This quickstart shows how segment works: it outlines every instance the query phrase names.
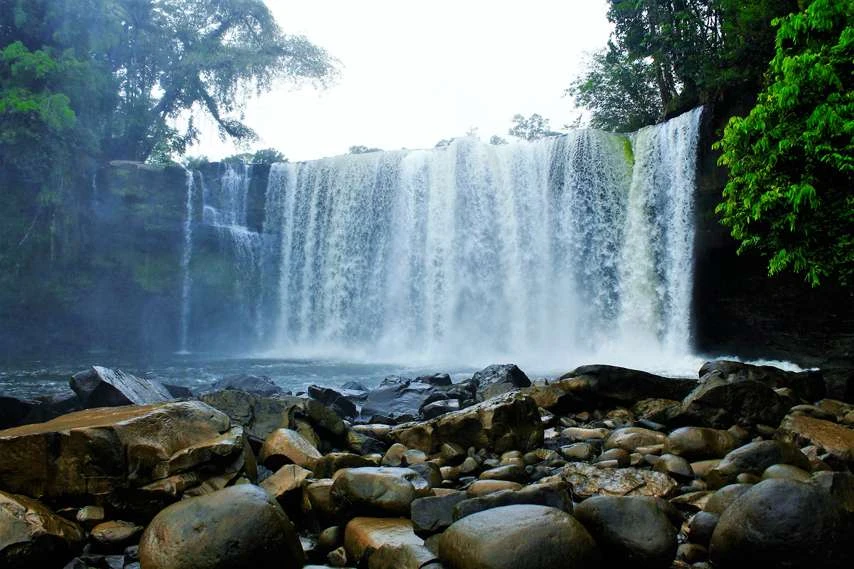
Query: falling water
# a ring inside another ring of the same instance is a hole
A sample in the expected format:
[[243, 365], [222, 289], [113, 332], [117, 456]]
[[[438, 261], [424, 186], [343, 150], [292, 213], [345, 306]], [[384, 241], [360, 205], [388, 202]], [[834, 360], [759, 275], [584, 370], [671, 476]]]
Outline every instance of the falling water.
[[586, 129], [529, 143], [491, 146], [466, 137], [438, 149], [349, 155], [296, 164], [277, 164], [271, 170], [266, 196], [263, 256], [268, 259], [263, 294], [268, 319], [278, 322], [270, 340], [278, 353], [372, 358], [378, 360], [482, 362], [504, 358], [565, 364], [568, 360], [604, 350], [685, 353], [689, 351], [694, 171], [700, 109], [663, 124], [645, 129], [630, 137]]
[[183, 231], [183, 248], [181, 260], [182, 287], [181, 294], [180, 346], [179, 353], [188, 354], [188, 335], [189, 327], [191, 290], [192, 282], [190, 272], [190, 264], [192, 257], [193, 236], [192, 225], [192, 215], [194, 195], [194, 174], [189, 168], [186, 172], [186, 210]]
[[[234, 272], [234, 297], [228, 301], [231, 321], [252, 329], [254, 347], [280, 355], [470, 365], [510, 360], [544, 370], [593, 359], [650, 368], [662, 359], [690, 353], [694, 177], [700, 108], [662, 124], [626, 136], [585, 129], [536, 141], [493, 146], [465, 137], [439, 149], [346, 155], [307, 162], [272, 165], [265, 191], [263, 224], [258, 232], [247, 227], [247, 204], [252, 171], [227, 165], [218, 184], [203, 184], [203, 223], [216, 229], [223, 254], [230, 250]], [[185, 256], [192, 249], [191, 234], [185, 232]]]

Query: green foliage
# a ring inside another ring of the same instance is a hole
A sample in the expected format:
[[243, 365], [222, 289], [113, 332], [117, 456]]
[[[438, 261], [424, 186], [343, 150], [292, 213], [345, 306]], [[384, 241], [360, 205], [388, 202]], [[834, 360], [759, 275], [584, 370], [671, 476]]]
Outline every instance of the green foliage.
[[[282, 153], [275, 149], [269, 148], [255, 151], [254, 153], [242, 153], [233, 155], [222, 159], [222, 163], [234, 163], [256, 165], [269, 165], [281, 162], [287, 162], [288, 160]], [[204, 158], [205, 163], [208, 163], [207, 158]]]
[[520, 114], [513, 115], [513, 126], [508, 130], [508, 134], [526, 140], [530, 141], [542, 138], [548, 136], [558, 135], [559, 133], [550, 130], [549, 125], [549, 120], [536, 113], [535, 113], [526, 118]]
[[854, 0], [815, 0], [802, 12], [777, 20], [776, 51], [770, 67], [770, 83], [760, 94], [757, 104], [747, 117], [732, 117], [718, 146], [722, 151], [721, 164], [729, 167], [730, 175], [718, 213], [740, 244], [740, 251], [754, 249], [769, 258], [768, 269], [771, 275], [788, 270], [803, 274], [813, 287], [829, 277], [847, 284], [854, 275], [854, 96]]
[[501, 137], [497, 135], [493, 135], [489, 140], [489, 144], [494, 145], [503, 145], [508, 144], [508, 141], [502, 137]]
[[733, 94], [737, 97], [754, 95], [761, 87], [766, 67], [773, 54], [774, 36], [770, 23], [774, 18], [787, 15], [798, 9], [796, 0], [629, 0], [610, 0], [608, 18], [615, 26], [607, 49], [593, 55], [585, 72], [570, 85], [567, 94], [575, 98], [576, 103], [590, 110], [594, 127], [623, 132], [651, 124], [700, 104], [724, 99]]

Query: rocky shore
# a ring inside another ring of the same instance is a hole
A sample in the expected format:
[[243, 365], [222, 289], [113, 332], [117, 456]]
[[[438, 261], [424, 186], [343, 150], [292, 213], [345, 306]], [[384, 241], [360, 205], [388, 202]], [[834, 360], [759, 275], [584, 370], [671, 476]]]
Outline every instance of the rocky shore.
[[533, 381], [515, 365], [493, 365], [456, 384], [446, 373], [415, 378], [387, 377], [372, 391], [352, 382], [337, 389], [312, 385], [306, 394], [286, 394], [265, 377], [228, 377], [201, 395], [99, 366], [72, 376], [73, 398], [29, 401], [0, 397], [0, 564], [0, 568], [196, 569], [361, 567], [370, 569], [745, 568], [848, 568], [854, 561], [854, 374], [791, 371], [716, 360], [703, 365], [697, 378], [668, 378], [612, 366], [583, 366], [555, 379]]

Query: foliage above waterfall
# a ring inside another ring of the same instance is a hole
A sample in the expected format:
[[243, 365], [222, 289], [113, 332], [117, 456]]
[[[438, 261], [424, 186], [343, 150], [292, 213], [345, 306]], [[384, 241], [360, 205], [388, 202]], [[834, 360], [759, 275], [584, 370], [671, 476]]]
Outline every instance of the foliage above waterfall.
[[[181, 150], [199, 134], [190, 119], [182, 129], [175, 126], [175, 119], [186, 118], [188, 110], [207, 113], [219, 127], [222, 135], [242, 139], [254, 137], [252, 130], [241, 121], [240, 115], [246, 90], [267, 90], [278, 77], [324, 80], [333, 68], [327, 53], [300, 36], [285, 36], [262, 0], [0, 0], [0, 50], [18, 43], [24, 48], [21, 54], [41, 58], [43, 67], [62, 67], [72, 57], [95, 73], [94, 80], [80, 85], [78, 76], [65, 79], [53, 71], [52, 97], [64, 95], [105, 158], [143, 160]], [[7, 100], [19, 91], [38, 92], [45, 78], [18, 72], [7, 64], [2, 69], [2, 97]], [[98, 112], [86, 112], [91, 105]]]
[[567, 93], [575, 98], [576, 103], [591, 110], [591, 126], [622, 132], [632, 131], [700, 104], [724, 98], [728, 94], [755, 93], [761, 87], [768, 60], [773, 56], [774, 36], [771, 20], [797, 10], [797, 0], [610, 0], [608, 17], [615, 27], [608, 47], [592, 56], [586, 72], [572, 83]]
[[721, 162], [730, 168], [730, 177], [724, 193], [725, 200], [717, 209], [743, 249], [755, 249], [770, 257], [769, 274], [790, 270], [800, 273], [814, 286], [828, 277], [849, 283], [854, 275], [854, 103], [854, 0], [814, 0], [804, 11], [777, 21], [776, 54], [771, 63], [770, 85], [760, 94], [757, 104], [746, 118], [732, 118], [719, 145], [723, 152]]

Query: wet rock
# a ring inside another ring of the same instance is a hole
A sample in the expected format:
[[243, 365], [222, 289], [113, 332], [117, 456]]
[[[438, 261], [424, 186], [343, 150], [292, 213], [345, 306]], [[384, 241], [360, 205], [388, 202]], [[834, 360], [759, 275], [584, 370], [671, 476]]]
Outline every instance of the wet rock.
[[293, 506], [293, 502], [297, 501], [301, 496], [300, 490], [307, 479], [312, 476], [312, 472], [297, 465], [292, 464], [288, 465], [284, 465], [273, 474], [261, 482], [260, 485], [266, 492], [284, 506]]
[[455, 506], [453, 514], [455, 520], [489, 509], [513, 505], [533, 505], [546, 506], [572, 513], [573, 507], [568, 485], [562, 481], [556, 481], [530, 485], [517, 490], [502, 490], [479, 497], [462, 500]]
[[596, 495], [669, 497], [678, 487], [677, 482], [666, 474], [631, 467], [618, 469], [602, 469], [595, 466], [581, 463], [572, 463], [562, 468], [561, 477], [571, 485], [574, 494], [580, 498], [585, 498]]
[[459, 503], [469, 498], [465, 492], [455, 492], [439, 496], [431, 496], [415, 499], [411, 504], [410, 516], [416, 533], [423, 536], [443, 531], [454, 522], [454, 507]]
[[670, 454], [665, 454], [658, 459], [653, 467], [654, 470], [665, 473], [679, 480], [689, 480], [694, 478], [694, 473], [690, 464], [685, 458]]
[[297, 409], [301, 408], [302, 402], [299, 398], [285, 395], [274, 397], [265, 397], [238, 390], [229, 389], [205, 393], [200, 396], [201, 401], [223, 412], [235, 423], [243, 426], [250, 435], [262, 441], [272, 432], [278, 428], [291, 426]]
[[172, 505], [160, 512], [147, 527], [140, 541], [139, 555], [142, 566], [148, 569], [236, 569], [245, 567], [279, 569], [286, 567], [301, 567], [304, 563], [304, 555], [292, 523], [276, 501], [260, 488], [252, 485], [238, 485], [198, 498], [188, 499]]
[[385, 416], [394, 423], [402, 421], [409, 417], [418, 417], [420, 408], [425, 404], [426, 399], [438, 389], [428, 383], [417, 382], [410, 379], [393, 376], [384, 379], [377, 388], [369, 392], [362, 404], [361, 415], [364, 419], [376, 416]]
[[314, 385], [308, 386], [308, 395], [330, 408], [343, 418], [355, 418], [358, 414], [357, 406], [342, 393], [331, 388]]
[[719, 488], [724, 485], [733, 483], [740, 474], [745, 473], [760, 476], [766, 468], [775, 464], [790, 464], [806, 470], [810, 469], [809, 459], [797, 448], [790, 444], [779, 441], [757, 441], [738, 448], [729, 453], [707, 474], [706, 479], [712, 488]]
[[29, 400], [19, 399], [14, 397], [0, 396], [0, 429], [4, 429], [30, 423], [25, 419], [40, 403], [34, 400]]
[[706, 511], [702, 511], [695, 514], [690, 520], [688, 526], [688, 537], [690, 542], [701, 545], [704, 547], [708, 547], [715, 529], [720, 518], [720, 514]]
[[854, 463], [854, 430], [829, 421], [803, 415], [787, 415], [783, 420], [776, 434], [776, 438], [802, 446], [809, 445], [814, 445], [823, 449], [834, 458], [843, 462]]
[[435, 386], [447, 387], [452, 385], [452, 381], [450, 375], [447, 373], [437, 373], [435, 374], [416, 377], [415, 382], [424, 383]]
[[363, 456], [350, 453], [336, 452], [332, 452], [315, 461], [312, 467], [314, 478], [331, 478], [338, 471], [345, 468], [354, 468], [376, 466], [376, 463]]
[[367, 467], [340, 470], [337, 474], [331, 491], [334, 502], [343, 510], [356, 514], [381, 514], [404, 515], [409, 514], [412, 501], [417, 497], [424, 496], [429, 492], [429, 484], [413, 470], [405, 468], [381, 467]]
[[699, 425], [717, 428], [724, 428], [737, 423], [778, 425], [789, 406], [773, 389], [762, 383], [748, 379], [735, 378], [729, 379], [720, 376], [716, 371], [705, 376], [703, 382], [684, 399], [682, 412], [685, 419]]
[[647, 398], [634, 403], [631, 409], [632, 413], [640, 420], [648, 420], [667, 425], [671, 424], [678, 420], [681, 413], [681, 401], [666, 399]]
[[743, 484], [738, 483], [726, 485], [714, 492], [707, 502], [704, 511], [720, 515], [736, 500], [743, 494], [753, 486], [750, 484]]
[[698, 427], [684, 427], [675, 430], [667, 436], [664, 449], [668, 453], [683, 457], [689, 460], [697, 460], [715, 458], [721, 458], [738, 446], [739, 441], [730, 431]]
[[467, 489], [467, 494], [472, 497], [482, 496], [501, 491], [511, 490], [510, 491], [520, 490], [523, 486], [519, 483], [501, 480], [476, 480], [469, 485]]
[[28, 569], [38, 567], [56, 567], [80, 550], [84, 540], [84, 533], [78, 525], [62, 518], [37, 501], [29, 498], [0, 491], [0, 567], [12, 569]]
[[598, 464], [614, 461], [618, 467], [622, 467], [629, 466], [630, 462], [630, 453], [624, 449], [618, 448], [612, 448], [602, 453], [599, 457], [593, 461]]
[[163, 384], [163, 387], [166, 389], [173, 399], [190, 399], [194, 398], [194, 394], [190, 388], [183, 386], [176, 385], [170, 384]]
[[344, 539], [345, 547], [348, 557], [354, 564], [358, 564], [365, 557], [384, 546], [423, 546], [423, 540], [416, 535], [413, 530], [412, 522], [406, 519], [394, 518], [355, 517], [346, 525]]
[[821, 372], [813, 370], [800, 372], [788, 372], [772, 366], [762, 366], [727, 360], [715, 360], [704, 363], [699, 370], [700, 377], [715, 372], [728, 381], [748, 380], [762, 383], [773, 389], [784, 388], [791, 389], [799, 398], [809, 401], [815, 401], [824, 397], [826, 392], [824, 380]]
[[143, 527], [132, 522], [120, 521], [110, 521], [98, 524], [91, 530], [90, 535], [91, 539], [98, 544], [102, 550], [115, 551], [121, 551], [128, 545], [135, 543], [135, 541], [143, 531]]
[[527, 479], [527, 474], [524, 468], [519, 465], [513, 464], [509, 465], [499, 466], [485, 471], [480, 474], [479, 478], [485, 480], [503, 480], [515, 482], [525, 482]]
[[609, 449], [619, 448], [631, 452], [635, 451], [639, 447], [646, 447], [665, 443], [667, 437], [662, 433], [648, 429], [632, 427], [618, 429], [614, 431], [605, 439], [604, 448]]
[[168, 401], [173, 398], [166, 388], [158, 382], [140, 378], [122, 371], [94, 365], [91, 369], [74, 374], [70, 380], [70, 386], [77, 396], [83, 408], [89, 408], [131, 405], [144, 405]]
[[259, 458], [266, 467], [276, 471], [285, 464], [292, 463], [310, 469], [323, 456], [317, 449], [295, 430], [281, 428], [274, 431], [266, 438], [260, 452]]
[[659, 500], [646, 497], [626, 497], [596, 496], [583, 501], [575, 510], [575, 518], [582, 523], [602, 550], [606, 565], [618, 567], [629, 566], [647, 569], [668, 568], [675, 555], [677, 547], [677, 529], [672, 525]]
[[531, 386], [530, 380], [525, 373], [514, 364], [499, 364], [497, 365], [491, 365], [475, 373], [472, 377], [471, 381], [476, 387], [478, 401], [483, 401], [491, 398], [495, 396], [521, 388]]
[[850, 525], [846, 522], [842, 509], [824, 492], [816, 486], [788, 480], [776, 479], [763, 481], [747, 491], [723, 512], [712, 536], [710, 550], [711, 561], [716, 565], [733, 568], [767, 566], [798, 568], [846, 568], [853, 561]]
[[825, 492], [830, 495], [832, 500], [845, 510], [849, 515], [854, 515], [854, 475], [850, 472], [829, 472], [818, 472], [813, 475], [813, 484], [820, 488]]
[[236, 374], [221, 378], [212, 385], [211, 391], [226, 390], [237, 390], [265, 397], [269, 397], [284, 392], [269, 376], [263, 375], [241, 374]]
[[456, 412], [449, 413], [422, 423], [401, 425], [393, 428], [389, 434], [392, 439], [403, 444], [409, 448], [415, 448], [430, 454], [437, 452], [443, 443], [452, 442], [463, 447], [487, 448], [499, 453], [507, 450], [535, 448], [543, 443], [543, 429], [539, 419], [539, 412], [533, 400], [517, 393], [508, 393]]
[[423, 406], [420, 410], [421, 416], [426, 419], [431, 419], [451, 412], [458, 411], [461, 407], [460, 399], [445, 399], [443, 400], [435, 401]]
[[331, 479], [322, 479], [307, 483], [303, 488], [303, 511], [311, 516], [311, 519], [322, 527], [338, 524], [340, 520], [339, 511], [332, 496], [332, 487], [335, 482]]
[[580, 569], [591, 569], [599, 566], [600, 554], [596, 544], [581, 524], [566, 512], [549, 507], [530, 505], [516, 505], [491, 509], [468, 516], [456, 522], [445, 531], [439, 540], [439, 557], [445, 566], [455, 569], [552, 569], [556, 567], [570, 567]]
[[592, 444], [582, 442], [560, 447], [560, 454], [569, 460], [580, 461], [590, 460], [595, 454], [595, 448]]
[[[198, 401], [94, 409], [76, 412], [45, 423], [24, 426], [0, 432], [0, 487], [12, 492], [59, 501], [95, 496], [121, 502], [135, 495], [171, 494], [172, 499], [212, 478], [227, 474], [233, 478], [245, 464], [245, 440], [240, 427], [230, 428], [230, 421], [226, 415]], [[159, 484], [159, 489], [148, 487]]]
[[634, 403], [647, 398], [681, 400], [697, 386], [697, 380], [685, 378], [670, 378], [630, 369], [605, 365], [585, 365], [561, 376], [558, 381], [566, 386], [567, 392], [572, 393], [583, 402], [587, 408], [594, 407], [601, 403]]
[[408, 544], [399, 545], [393, 544], [383, 544], [369, 556], [368, 569], [442, 569], [437, 558], [429, 549], [422, 545]]

